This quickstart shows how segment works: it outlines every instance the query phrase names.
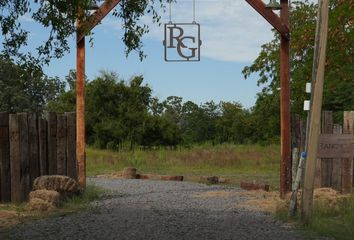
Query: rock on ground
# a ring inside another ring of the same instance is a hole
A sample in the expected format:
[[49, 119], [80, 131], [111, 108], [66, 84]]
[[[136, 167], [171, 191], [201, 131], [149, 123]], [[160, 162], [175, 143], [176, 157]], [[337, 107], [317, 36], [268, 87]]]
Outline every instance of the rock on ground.
[[88, 182], [104, 188], [111, 193], [106, 198], [92, 204], [90, 209], [81, 213], [58, 217], [38, 220], [17, 226], [8, 233], [9, 239], [87, 239], [91, 240], [100, 239], [108, 240], [113, 239], [118, 240], [122, 239], [137, 240], [159, 239], [178, 240], [185, 239], [192, 240], [196, 239], [204, 240], [213, 239], [220, 240], [233, 239], [237, 240], [248, 239], [283, 239], [292, 240], [306, 239], [303, 234], [285, 226], [268, 214], [258, 211], [253, 211], [238, 207], [243, 202], [247, 200], [247, 196], [238, 193], [244, 192], [238, 188], [219, 186], [210, 186], [187, 182], [176, 182], [131, 180], [101, 179], [92, 179]]

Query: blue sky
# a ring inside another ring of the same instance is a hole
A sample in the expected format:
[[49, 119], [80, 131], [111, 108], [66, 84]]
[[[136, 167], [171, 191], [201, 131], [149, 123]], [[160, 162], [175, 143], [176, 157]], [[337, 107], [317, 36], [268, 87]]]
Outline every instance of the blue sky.
[[[148, 56], [142, 63], [134, 53], [127, 59], [124, 54], [124, 47], [121, 40], [122, 32], [119, 20], [109, 15], [94, 31], [94, 46], [90, 48], [87, 40], [86, 57], [86, 74], [90, 80], [99, 74], [100, 70], [116, 71], [122, 79], [128, 79], [134, 75], [144, 75], [144, 82], [153, 88], [153, 95], [163, 99], [172, 95], [181, 96], [186, 101], [190, 100], [198, 104], [212, 100], [218, 102], [222, 100], [239, 102], [245, 107], [251, 107], [256, 99], [256, 93], [260, 91], [256, 83], [257, 75], [245, 80], [241, 72], [244, 66], [250, 65], [261, 49], [261, 45], [271, 40], [273, 36], [270, 25], [244, 1], [238, 0], [196, 0], [196, 20], [201, 26], [201, 36], [203, 43], [201, 50], [201, 61], [192, 63], [174, 63], [164, 62], [163, 47], [162, 43], [163, 37], [163, 28], [152, 24], [149, 16], [144, 17], [142, 21], [151, 26], [151, 31], [144, 39], [144, 50]], [[64, 77], [70, 69], [74, 69], [76, 53], [74, 36], [70, 39], [71, 51], [64, 58], [52, 61], [45, 69], [46, 75]], [[179, 0], [177, 4], [172, 5], [172, 20], [176, 22], [192, 22], [192, 0]], [[29, 48], [36, 46], [47, 36], [43, 28], [32, 21], [28, 15], [22, 18], [24, 26], [31, 30]], [[168, 22], [168, 16], [166, 12], [163, 16], [162, 22]]]

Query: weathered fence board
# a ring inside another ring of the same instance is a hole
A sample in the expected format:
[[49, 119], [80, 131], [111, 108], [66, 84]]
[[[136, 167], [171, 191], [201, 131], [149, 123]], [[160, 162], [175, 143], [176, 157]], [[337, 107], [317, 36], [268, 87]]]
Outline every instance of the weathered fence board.
[[[326, 187], [330, 187], [331, 185], [331, 177], [333, 162], [333, 160], [329, 158], [323, 158], [321, 162], [321, 186]], [[323, 111], [322, 116], [322, 130], [321, 132], [325, 134], [332, 134], [333, 132], [333, 115], [331, 111]]]
[[62, 115], [58, 115], [57, 118], [57, 173], [61, 175], [66, 175], [67, 164], [66, 157], [66, 146], [67, 148], [66, 140], [67, 136], [66, 117]]
[[10, 149], [10, 153], [11, 183], [11, 201], [14, 202], [21, 202], [22, 198], [21, 189], [20, 181], [21, 182], [21, 170], [20, 147], [20, 143], [19, 128], [18, 115], [14, 114], [10, 114], [9, 119], [9, 129]]
[[[342, 163], [342, 159], [340, 158], [335, 158], [331, 161], [333, 161], [332, 170], [332, 186], [335, 190], [339, 191], [343, 190], [341, 189], [342, 183], [342, 168], [341, 170]], [[333, 129], [333, 134], [340, 134], [342, 133], [342, 129], [341, 125], [337, 124], [334, 124]]]
[[[350, 193], [352, 189], [353, 183], [353, 159], [351, 158], [344, 158], [346, 159], [342, 159], [342, 193]], [[344, 114], [343, 131], [344, 134], [354, 134], [354, 129], [353, 131], [354, 123], [354, 111], [350, 112], [345, 110]]]
[[66, 123], [67, 121], [67, 174], [68, 176], [77, 180], [77, 176], [76, 155], [76, 117], [75, 113], [64, 113], [67, 118]]
[[48, 174], [53, 175], [53, 174], [57, 174], [57, 141], [56, 137], [57, 131], [57, 118], [56, 113], [50, 112], [48, 113], [47, 114], [47, 128], [48, 126], [47, 132], [48, 136], [47, 137], [48, 147], [47, 145], [48, 151]]
[[30, 191], [30, 177], [29, 166], [30, 168], [29, 161], [29, 140], [28, 121], [28, 117], [27, 113], [21, 113], [19, 114], [18, 115], [19, 129], [20, 143], [20, 165], [21, 163], [20, 170], [21, 174], [20, 175], [21, 196], [21, 201], [25, 201], [27, 199], [29, 191]]
[[7, 202], [11, 200], [11, 192], [10, 165], [10, 160], [9, 137], [9, 117], [8, 113], [0, 113], [0, 201]]
[[42, 175], [55, 174], [67, 175], [77, 180], [76, 161], [76, 117], [75, 113], [65, 113], [65, 115], [58, 115], [55, 113], [47, 113], [46, 119], [42, 119], [38, 114], [32, 113], [24, 113], [14, 114], [0, 113], [0, 201], [4, 201], [21, 202], [27, 200], [30, 191], [35, 178]]
[[44, 119], [39, 119], [38, 123], [39, 135], [39, 161], [40, 175], [47, 175], [48, 173], [48, 153], [47, 148], [48, 144], [47, 139], [47, 121]]
[[30, 113], [29, 115], [28, 113], [28, 118], [29, 146], [29, 156], [30, 162], [29, 160], [30, 181], [30, 188], [31, 190], [32, 186], [34, 179], [40, 175], [39, 160], [39, 146], [38, 121], [38, 117], [36, 113]]
[[[315, 188], [324, 187], [330, 187], [343, 193], [348, 193], [352, 191], [354, 180], [353, 156], [354, 156], [353, 150], [354, 136], [354, 112], [344, 112], [344, 118], [343, 127], [339, 124], [333, 124], [333, 113], [330, 111], [324, 111], [322, 114], [322, 125], [321, 134], [319, 138], [318, 157], [316, 165], [316, 176], [314, 184]], [[296, 148], [302, 148], [297, 140], [293, 147]], [[294, 120], [298, 122], [298, 119]]]

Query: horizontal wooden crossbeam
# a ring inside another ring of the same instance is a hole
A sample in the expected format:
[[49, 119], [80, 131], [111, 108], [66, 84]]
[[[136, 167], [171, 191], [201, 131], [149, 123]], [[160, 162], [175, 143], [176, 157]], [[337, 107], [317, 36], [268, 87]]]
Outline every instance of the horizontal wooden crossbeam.
[[290, 32], [289, 28], [286, 24], [282, 22], [279, 16], [274, 13], [271, 9], [267, 9], [265, 3], [261, 0], [244, 0], [249, 4], [261, 15], [285, 38], [289, 39], [289, 32]]
[[86, 21], [80, 23], [80, 27], [79, 32], [77, 38], [77, 42], [81, 41], [85, 36], [88, 33], [96, 26], [100, 23], [105, 16], [122, 0], [105, 0], [105, 1], [91, 16], [90, 15]]

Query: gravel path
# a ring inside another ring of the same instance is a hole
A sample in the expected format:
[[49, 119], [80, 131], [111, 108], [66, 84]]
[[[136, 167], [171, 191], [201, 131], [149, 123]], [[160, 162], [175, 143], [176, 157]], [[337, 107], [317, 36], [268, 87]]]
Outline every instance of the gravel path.
[[241, 189], [222, 186], [210, 186], [187, 182], [149, 181], [135, 180], [90, 179], [89, 182], [105, 188], [111, 191], [110, 197], [93, 204], [94, 206], [87, 211], [66, 216], [33, 221], [16, 227], [9, 234], [10, 239], [49, 239], [100, 239], [104, 240], [115, 239], [127, 239], [131, 240], [150, 239], [174, 240], [189, 239], [193, 240], [222, 239], [305, 239], [301, 233], [283, 227], [281, 222], [275, 220], [267, 214], [236, 208], [237, 204], [245, 200], [245, 196], [235, 195], [212, 197], [200, 197], [211, 191], [241, 192]]

